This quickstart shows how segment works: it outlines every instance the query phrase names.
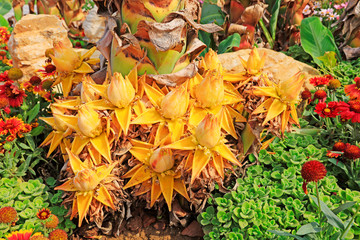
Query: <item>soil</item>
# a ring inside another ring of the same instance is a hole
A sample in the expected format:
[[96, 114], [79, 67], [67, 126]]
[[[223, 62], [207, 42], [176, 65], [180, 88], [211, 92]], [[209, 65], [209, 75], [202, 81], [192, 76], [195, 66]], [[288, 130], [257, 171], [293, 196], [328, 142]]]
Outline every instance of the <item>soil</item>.
[[115, 238], [107, 238], [105, 239], [114, 240], [200, 240], [204, 238], [200, 237], [190, 237], [182, 235], [181, 236], [182, 229], [180, 228], [172, 228], [168, 227], [163, 230], [156, 230], [153, 226], [149, 226], [149, 227], [141, 229], [137, 232], [134, 232], [127, 230], [120, 235], [119, 237]]

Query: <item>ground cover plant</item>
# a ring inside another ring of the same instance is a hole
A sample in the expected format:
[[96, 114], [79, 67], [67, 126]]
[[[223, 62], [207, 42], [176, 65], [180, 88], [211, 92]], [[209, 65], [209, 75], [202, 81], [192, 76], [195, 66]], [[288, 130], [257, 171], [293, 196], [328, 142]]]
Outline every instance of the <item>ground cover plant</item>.
[[[102, 1], [65, 0], [61, 1], [4, 1], [0, 8], [3, 15], [13, 8], [14, 16], [7, 19], [1, 16], [0, 41], [0, 239], [74, 239], [99, 235], [118, 236], [133, 219], [132, 213], [149, 209], [164, 223], [186, 227], [197, 218], [206, 239], [356, 239], [360, 237], [359, 196], [360, 183], [359, 146], [360, 81], [358, 60], [346, 61], [357, 56], [357, 33], [343, 37], [338, 34], [353, 23], [354, 19], [343, 17], [356, 9], [358, 1], [245, 1], [241, 0], [219, 1], [208, 0], [120, 1], [116, 2]], [[60, 41], [42, 53], [46, 60], [41, 68], [25, 76], [20, 65], [8, 53], [10, 33], [24, 15], [24, 3], [31, 13], [56, 15], [66, 27], [73, 46]], [[308, 78], [302, 71], [285, 79], [264, 69], [275, 62], [258, 48], [262, 47], [280, 51], [316, 68], [319, 75]], [[81, 23], [94, 6], [107, 23], [103, 37], [96, 45], [87, 42]], [[228, 70], [218, 55], [248, 49], [247, 55], [235, 55], [242, 65], [239, 71]]]

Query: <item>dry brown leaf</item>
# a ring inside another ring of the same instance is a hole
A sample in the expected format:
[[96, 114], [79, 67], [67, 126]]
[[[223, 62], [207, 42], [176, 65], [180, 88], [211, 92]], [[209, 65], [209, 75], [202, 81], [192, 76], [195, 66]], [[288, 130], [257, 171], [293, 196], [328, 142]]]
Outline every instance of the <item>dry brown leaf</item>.
[[197, 71], [197, 68], [195, 63], [190, 63], [188, 66], [181, 70], [175, 73], [167, 74], [154, 75], [152, 74], [147, 76], [151, 79], [156, 81], [160, 84], [162, 84], [173, 87], [177, 85], [181, 84], [190, 78], [194, 77]]
[[151, 41], [155, 47], [157, 51], [164, 51], [173, 50], [181, 52], [185, 44], [186, 32], [186, 23], [183, 19], [177, 18], [169, 22], [165, 23], [160, 23], [147, 21], [143, 20], [139, 22], [138, 27], [137, 33], [135, 35], [136, 37], [141, 36], [148, 35], [149, 39], [145, 39]]
[[258, 22], [263, 16], [265, 10], [267, 6], [266, 4], [260, 3], [258, 4], [257, 4], [247, 7], [243, 13], [242, 13], [240, 22], [237, 23], [252, 25], [250, 26], [256, 26]]

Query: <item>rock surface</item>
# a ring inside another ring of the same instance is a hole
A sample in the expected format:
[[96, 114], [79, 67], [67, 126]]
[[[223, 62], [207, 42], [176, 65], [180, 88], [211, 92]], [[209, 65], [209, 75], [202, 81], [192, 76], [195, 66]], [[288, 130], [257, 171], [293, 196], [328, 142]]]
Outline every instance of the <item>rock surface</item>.
[[[300, 71], [306, 73], [306, 78], [308, 79], [321, 74], [320, 72], [314, 68], [304, 63], [298, 61], [280, 52], [277, 52], [269, 49], [263, 48], [259, 48], [258, 50], [261, 57], [265, 52], [266, 56], [265, 64], [263, 70], [265, 72], [271, 73], [275, 78], [281, 80], [279, 81], [288, 79]], [[233, 72], [241, 72], [245, 70], [241, 63], [240, 57], [247, 61], [251, 49], [244, 49], [236, 52], [223, 54], [219, 55], [219, 58], [224, 68]], [[313, 87], [307, 81], [305, 85], [307, 88], [312, 89]]]
[[56, 16], [41, 14], [39, 15], [26, 15], [16, 24], [8, 43], [9, 51], [12, 57], [14, 66], [19, 68], [23, 71], [24, 75], [23, 79], [27, 79], [35, 74], [33, 73], [44, 65], [46, 60], [45, 53], [46, 49], [52, 48], [54, 43], [59, 41], [63, 42], [65, 46], [71, 46], [71, 42], [68, 38], [67, 31], [60, 20]]
[[103, 35], [104, 35], [106, 24], [106, 18], [98, 15], [97, 12], [97, 8], [96, 6], [91, 10], [90, 10], [85, 20], [82, 24], [82, 26], [84, 30], [85, 35], [89, 42], [94, 43], [95, 43], [100, 40]]

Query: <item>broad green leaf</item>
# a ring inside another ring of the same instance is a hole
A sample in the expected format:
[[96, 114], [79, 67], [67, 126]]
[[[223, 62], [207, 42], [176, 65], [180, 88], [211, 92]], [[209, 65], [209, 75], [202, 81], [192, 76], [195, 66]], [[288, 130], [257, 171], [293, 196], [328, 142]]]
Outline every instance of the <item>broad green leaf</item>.
[[9, 12], [12, 8], [11, 2], [8, 0], [0, 0], [0, 15], [4, 15]]
[[9, 24], [7, 20], [1, 15], [0, 16], [0, 26], [3, 26], [9, 28]]
[[330, 52], [326, 52], [323, 56], [317, 57], [323, 64], [329, 68], [331, 68], [335, 67], [337, 63], [336, 54], [336, 53], [332, 51]]
[[296, 234], [299, 235], [306, 235], [312, 233], [316, 233], [321, 231], [321, 228], [318, 223], [314, 222], [313, 222], [302, 226], [297, 232]]
[[212, 23], [214, 23], [221, 26], [222, 25], [224, 24], [225, 16], [226, 16], [219, 6], [205, 2], [204, 3], [202, 7], [201, 20], [200, 22], [203, 24]]
[[277, 24], [279, 12], [280, 8], [281, 0], [276, 0], [275, 4], [273, 5], [271, 13], [270, 26], [270, 33], [273, 39], [274, 40], [275, 40]]
[[[343, 223], [340, 218], [335, 215], [331, 210], [324, 202], [320, 200], [320, 207], [322, 211], [327, 219], [328, 223], [333, 226], [342, 230], [346, 229]], [[310, 196], [314, 202], [318, 205], [318, 201], [316, 197], [310, 195]]]
[[336, 53], [338, 57], [340, 57], [340, 53], [337, 47], [333, 36], [330, 30], [323, 25], [318, 17], [311, 17], [303, 19], [301, 23], [300, 29], [301, 39], [301, 43], [304, 51], [311, 55], [315, 63], [321, 66], [322, 62], [317, 58], [323, 56], [327, 52], [331, 52], [331, 51]]
[[218, 54], [226, 53], [227, 52], [231, 51], [232, 47], [238, 47], [240, 44], [241, 37], [240, 36], [238, 33], [234, 33], [234, 34], [228, 37], [222, 41], [220, 43], [218, 49]]

